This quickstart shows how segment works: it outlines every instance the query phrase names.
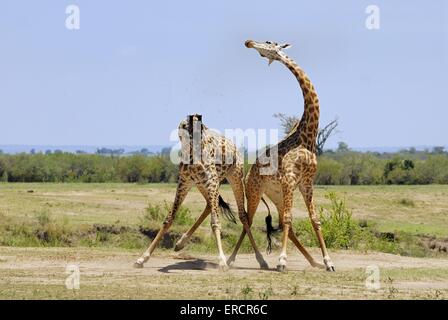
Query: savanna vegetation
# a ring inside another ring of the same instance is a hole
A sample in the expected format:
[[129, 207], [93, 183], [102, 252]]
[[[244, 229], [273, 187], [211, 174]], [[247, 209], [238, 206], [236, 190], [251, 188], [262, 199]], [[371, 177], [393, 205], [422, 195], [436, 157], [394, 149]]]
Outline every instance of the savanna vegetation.
[[[168, 154], [150, 155], [146, 154], [122, 155], [113, 153], [109, 154], [100, 154], [64, 153], [59, 153], [0, 154], [0, 182], [134, 182], [143, 183], [166, 182], [177, 182], [178, 167], [170, 161]], [[392, 184], [448, 184], [448, 153], [442, 148], [435, 148], [430, 151], [418, 151], [412, 148], [395, 153], [379, 153], [371, 152], [365, 153], [352, 151], [345, 143], [341, 142], [336, 150], [326, 150], [319, 156], [317, 177], [315, 183], [319, 185], [369, 185]]]
[[[0, 246], [39, 247], [111, 247], [127, 249], [143, 249], [159, 229], [170, 207], [175, 188], [174, 184], [87, 184], [81, 183], [63, 184], [5, 184], [0, 187]], [[370, 250], [412, 256], [429, 256], [446, 253], [448, 249], [443, 239], [448, 236], [447, 224], [448, 190], [445, 186], [386, 186], [350, 187], [316, 187], [316, 200], [327, 245], [331, 248], [340, 249]], [[172, 248], [177, 238], [190, 227], [206, 205], [199, 191], [193, 190], [176, 216], [175, 223], [161, 245], [165, 248]], [[306, 246], [319, 247], [301, 198], [298, 194], [295, 200], [294, 227], [300, 239]], [[216, 245], [208, 223], [204, 223], [193, 237], [190, 249], [205, 253], [214, 252]], [[222, 218], [223, 226], [223, 242], [227, 251], [233, 248], [241, 231], [241, 223], [235, 224]], [[264, 218], [267, 209], [261, 205], [254, 224], [256, 240], [262, 248], [267, 246]], [[229, 186], [224, 186], [220, 192], [236, 208]], [[249, 242], [244, 242], [243, 252], [252, 252]], [[430, 212], [426, 209], [429, 202], [434, 203]], [[348, 195], [351, 202], [345, 203]]]
[[[157, 155], [145, 149], [127, 154], [121, 149], [100, 148], [95, 154], [88, 154], [80, 150], [74, 153], [57, 151], [5, 154], [0, 151], [0, 272], [0, 298], [174, 298], [180, 298], [179, 291], [187, 298], [294, 299], [298, 297], [318, 298], [324, 296], [331, 298], [405, 298], [444, 299], [447, 295], [448, 211], [448, 153], [441, 147], [419, 152], [413, 148], [394, 153], [356, 152], [341, 142], [336, 150], [324, 150], [324, 143], [337, 127], [336, 119], [322, 129], [318, 138], [318, 170], [316, 178], [315, 199], [326, 243], [339, 269], [336, 276], [309, 268], [298, 277], [294, 274], [259, 273], [248, 239], [243, 242], [237, 268], [228, 274], [212, 275], [218, 282], [207, 286], [212, 258], [216, 251], [216, 242], [210, 230], [209, 220], [200, 226], [183, 252], [174, 256], [171, 251], [176, 241], [194, 222], [205, 206], [202, 194], [193, 189], [176, 215], [175, 223], [162, 240], [150, 267], [137, 272], [129, 267], [157, 233], [172, 203], [179, 168], [170, 161], [168, 149]], [[293, 227], [300, 240], [316, 258], [320, 255], [317, 240], [301, 196], [297, 191], [293, 213]], [[82, 268], [82, 288], [79, 292], [67, 290], [63, 285], [66, 276], [64, 267], [68, 261], [76, 261]], [[235, 224], [222, 218], [222, 239], [225, 252], [231, 252], [241, 232], [241, 223]], [[261, 204], [252, 226], [255, 240], [262, 250], [267, 247], [265, 223], [266, 208]], [[362, 267], [367, 263], [381, 265], [381, 290], [365, 291], [365, 271]], [[308, 266], [290, 243], [291, 259], [305, 271]], [[224, 184], [219, 191], [236, 208], [230, 187]], [[278, 251], [280, 232], [274, 235], [273, 250]], [[275, 252], [267, 257], [271, 266], [276, 264]], [[286, 125], [295, 119], [286, 118]], [[159, 277], [160, 271], [168, 276]], [[250, 274], [246, 270], [258, 270]]]
[[169, 156], [163, 155], [155, 155], [151, 156], [141, 155], [122, 156], [116, 155], [61, 153], [41, 154], [43, 153], [31, 154], [22, 153], [13, 155], [5, 154], [0, 154], [0, 181], [5, 182], [126, 182], [138, 182], [142, 183], [159, 182], [176, 182], [179, 168], [170, 161]]
[[[176, 240], [186, 231], [206, 206], [202, 196], [195, 188], [190, 192], [177, 216], [172, 227], [144, 269], [132, 269], [132, 262], [139, 256], [160, 227], [174, 196], [175, 184], [103, 183], [2, 183], [0, 190], [0, 299], [30, 298], [35, 299], [102, 299], [107, 298], [166, 299], [198, 299], [295, 299], [299, 298], [366, 299], [446, 299], [448, 293], [446, 260], [448, 229], [448, 185], [411, 186], [401, 185], [357, 186], [316, 186], [315, 198], [326, 241], [338, 269], [335, 274], [312, 268], [290, 243], [288, 260], [293, 272], [285, 274], [259, 270], [248, 240], [245, 240], [235, 268], [226, 273], [219, 273], [213, 268], [216, 255], [216, 245], [208, 218], [193, 236], [189, 245], [181, 253], [173, 253], [172, 249]], [[321, 256], [302, 198], [297, 192], [294, 205], [294, 230], [316, 259]], [[225, 252], [230, 253], [243, 227], [222, 218], [222, 235]], [[252, 228], [257, 244], [264, 253], [267, 244], [264, 220], [266, 208], [261, 204]], [[366, 265], [378, 265], [381, 269], [381, 289], [373, 291], [366, 289]], [[81, 274], [81, 290], [67, 290], [65, 283], [67, 277], [66, 266], [70, 264], [79, 265]], [[271, 267], [277, 263], [279, 234], [275, 234], [273, 254], [264, 254]], [[224, 184], [219, 192], [236, 208], [230, 187]], [[274, 214], [274, 224], [279, 223]]]
[[376, 153], [372, 152], [364, 153], [351, 151], [344, 143], [340, 143], [339, 148], [335, 151], [326, 151], [318, 158], [318, 168], [316, 184], [323, 185], [353, 185], [408, 184], [448, 184], [448, 153], [436, 148], [432, 151], [417, 151], [412, 148], [395, 153]]

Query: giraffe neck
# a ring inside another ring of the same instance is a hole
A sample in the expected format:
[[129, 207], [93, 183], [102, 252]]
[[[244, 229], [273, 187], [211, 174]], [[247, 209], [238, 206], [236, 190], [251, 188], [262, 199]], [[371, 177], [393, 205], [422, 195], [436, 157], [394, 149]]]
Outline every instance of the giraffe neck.
[[316, 152], [316, 141], [318, 130], [320, 112], [319, 107], [319, 100], [315, 88], [306, 74], [292, 59], [285, 55], [283, 55], [280, 61], [292, 72], [298, 81], [303, 94], [304, 104], [304, 111], [300, 121], [296, 124], [289, 134], [287, 139], [294, 139], [292, 140], [300, 139], [300, 144], [302, 145], [312, 152]]

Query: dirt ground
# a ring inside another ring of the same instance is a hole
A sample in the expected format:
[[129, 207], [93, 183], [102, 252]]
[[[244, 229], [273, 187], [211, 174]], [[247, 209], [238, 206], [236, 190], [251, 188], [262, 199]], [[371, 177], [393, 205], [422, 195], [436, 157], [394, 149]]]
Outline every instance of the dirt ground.
[[[448, 299], [448, 259], [412, 258], [380, 253], [365, 253], [349, 251], [340, 251], [332, 252], [332, 257], [337, 269], [337, 273], [331, 273], [310, 267], [304, 258], [294, 251], [288, 256], [288, 272], [281, 274], [275, 271], [277, 254], [265, 255], [272, 270], [261, 271], [253, 255], [245, 254], [238, 256], [233, 268], [226, 272], [218, 271], [216, 263], [216, 257], [185, 253], [175, 253], [159, 250], [147, 263], [143, 269], [133, 269], [132, 264], [140, 252], [101, 248], [22, 248], [0, 247], [0, 299], [9, 299], [185, 299], [370, 299]], [[65, 269], [70, 265], [77, 265], [80, 273], [80, 290], [70, 290], [66, 288], [65, 282], [68, 276]], [[381, 288], [377, 290], [369, 290], [366, 286], [367, 266], [377, 266], [380, 272], [379, 276]], [[317, 259], [320, 254], [318, 250], [312, 249], [312, 253]]]

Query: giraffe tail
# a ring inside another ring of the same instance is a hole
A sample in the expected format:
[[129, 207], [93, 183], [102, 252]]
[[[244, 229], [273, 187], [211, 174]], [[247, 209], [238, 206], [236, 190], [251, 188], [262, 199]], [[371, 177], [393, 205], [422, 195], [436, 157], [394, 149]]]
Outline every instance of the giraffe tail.
[[236, 224], [237, 224], [237, 222], [234, 214], [230, 207], [230, 205], [226, 202], [224, 200], [220, 194], [219, 197], [219, 206], [222, 214], [230, 221]]
[[274, 228], [272, 224], [272, 217], [269, 206], [268, 205], [264, 198], [262, 197], [261, 199], [262, 201], [265, 205], [268, 211], [268, 214], [265, 219], [266, 226], [267, 238], [268, 243], [267, 250], [268, 253], [271, 253], [272, 249], [272, 234], [277, 231], [281, 230], [281, 226], [280, 223], [278, 228]]

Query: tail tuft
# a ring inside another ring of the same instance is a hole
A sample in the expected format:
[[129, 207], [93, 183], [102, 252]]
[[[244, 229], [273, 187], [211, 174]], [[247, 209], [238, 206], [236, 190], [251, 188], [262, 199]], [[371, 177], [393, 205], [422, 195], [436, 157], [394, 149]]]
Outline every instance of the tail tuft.
[[221, 213], [230, 221], [236, 224], [237, 224], [237, 222], [233, 212], [232, 211], [229, 204], [226, 202], [224, 200], [221, 196], [220, 194], [219, 197], [219, 206], [221, 210]]
[[265, 205], [268, 211], [268, 214], [265, 219], [267, 236], [268, 243], [267, 250], [267, 254], [271, 253], [272, 249], [272, 239], [271, 237], [273, 233], [278, 232], [283, 230], [283, 226], [280, 222], [277, 228], [274, 228], [272, 224], [272, 218], [269, 206], [268, 205], [264, 198], [262, 196], [261, 200]]
[[275, 230], [272, 224], [272, 218], [269, 206], [268, 205], [264, 198], [261, 198], [261, 199], [267, 208], [268, 210], [268, 214], [265, 219], [266, 226], [267, 238], [268, 243], [267, 250], [268, 254], [271, 253], [272, 249], [272, 241], [271, 236]]

